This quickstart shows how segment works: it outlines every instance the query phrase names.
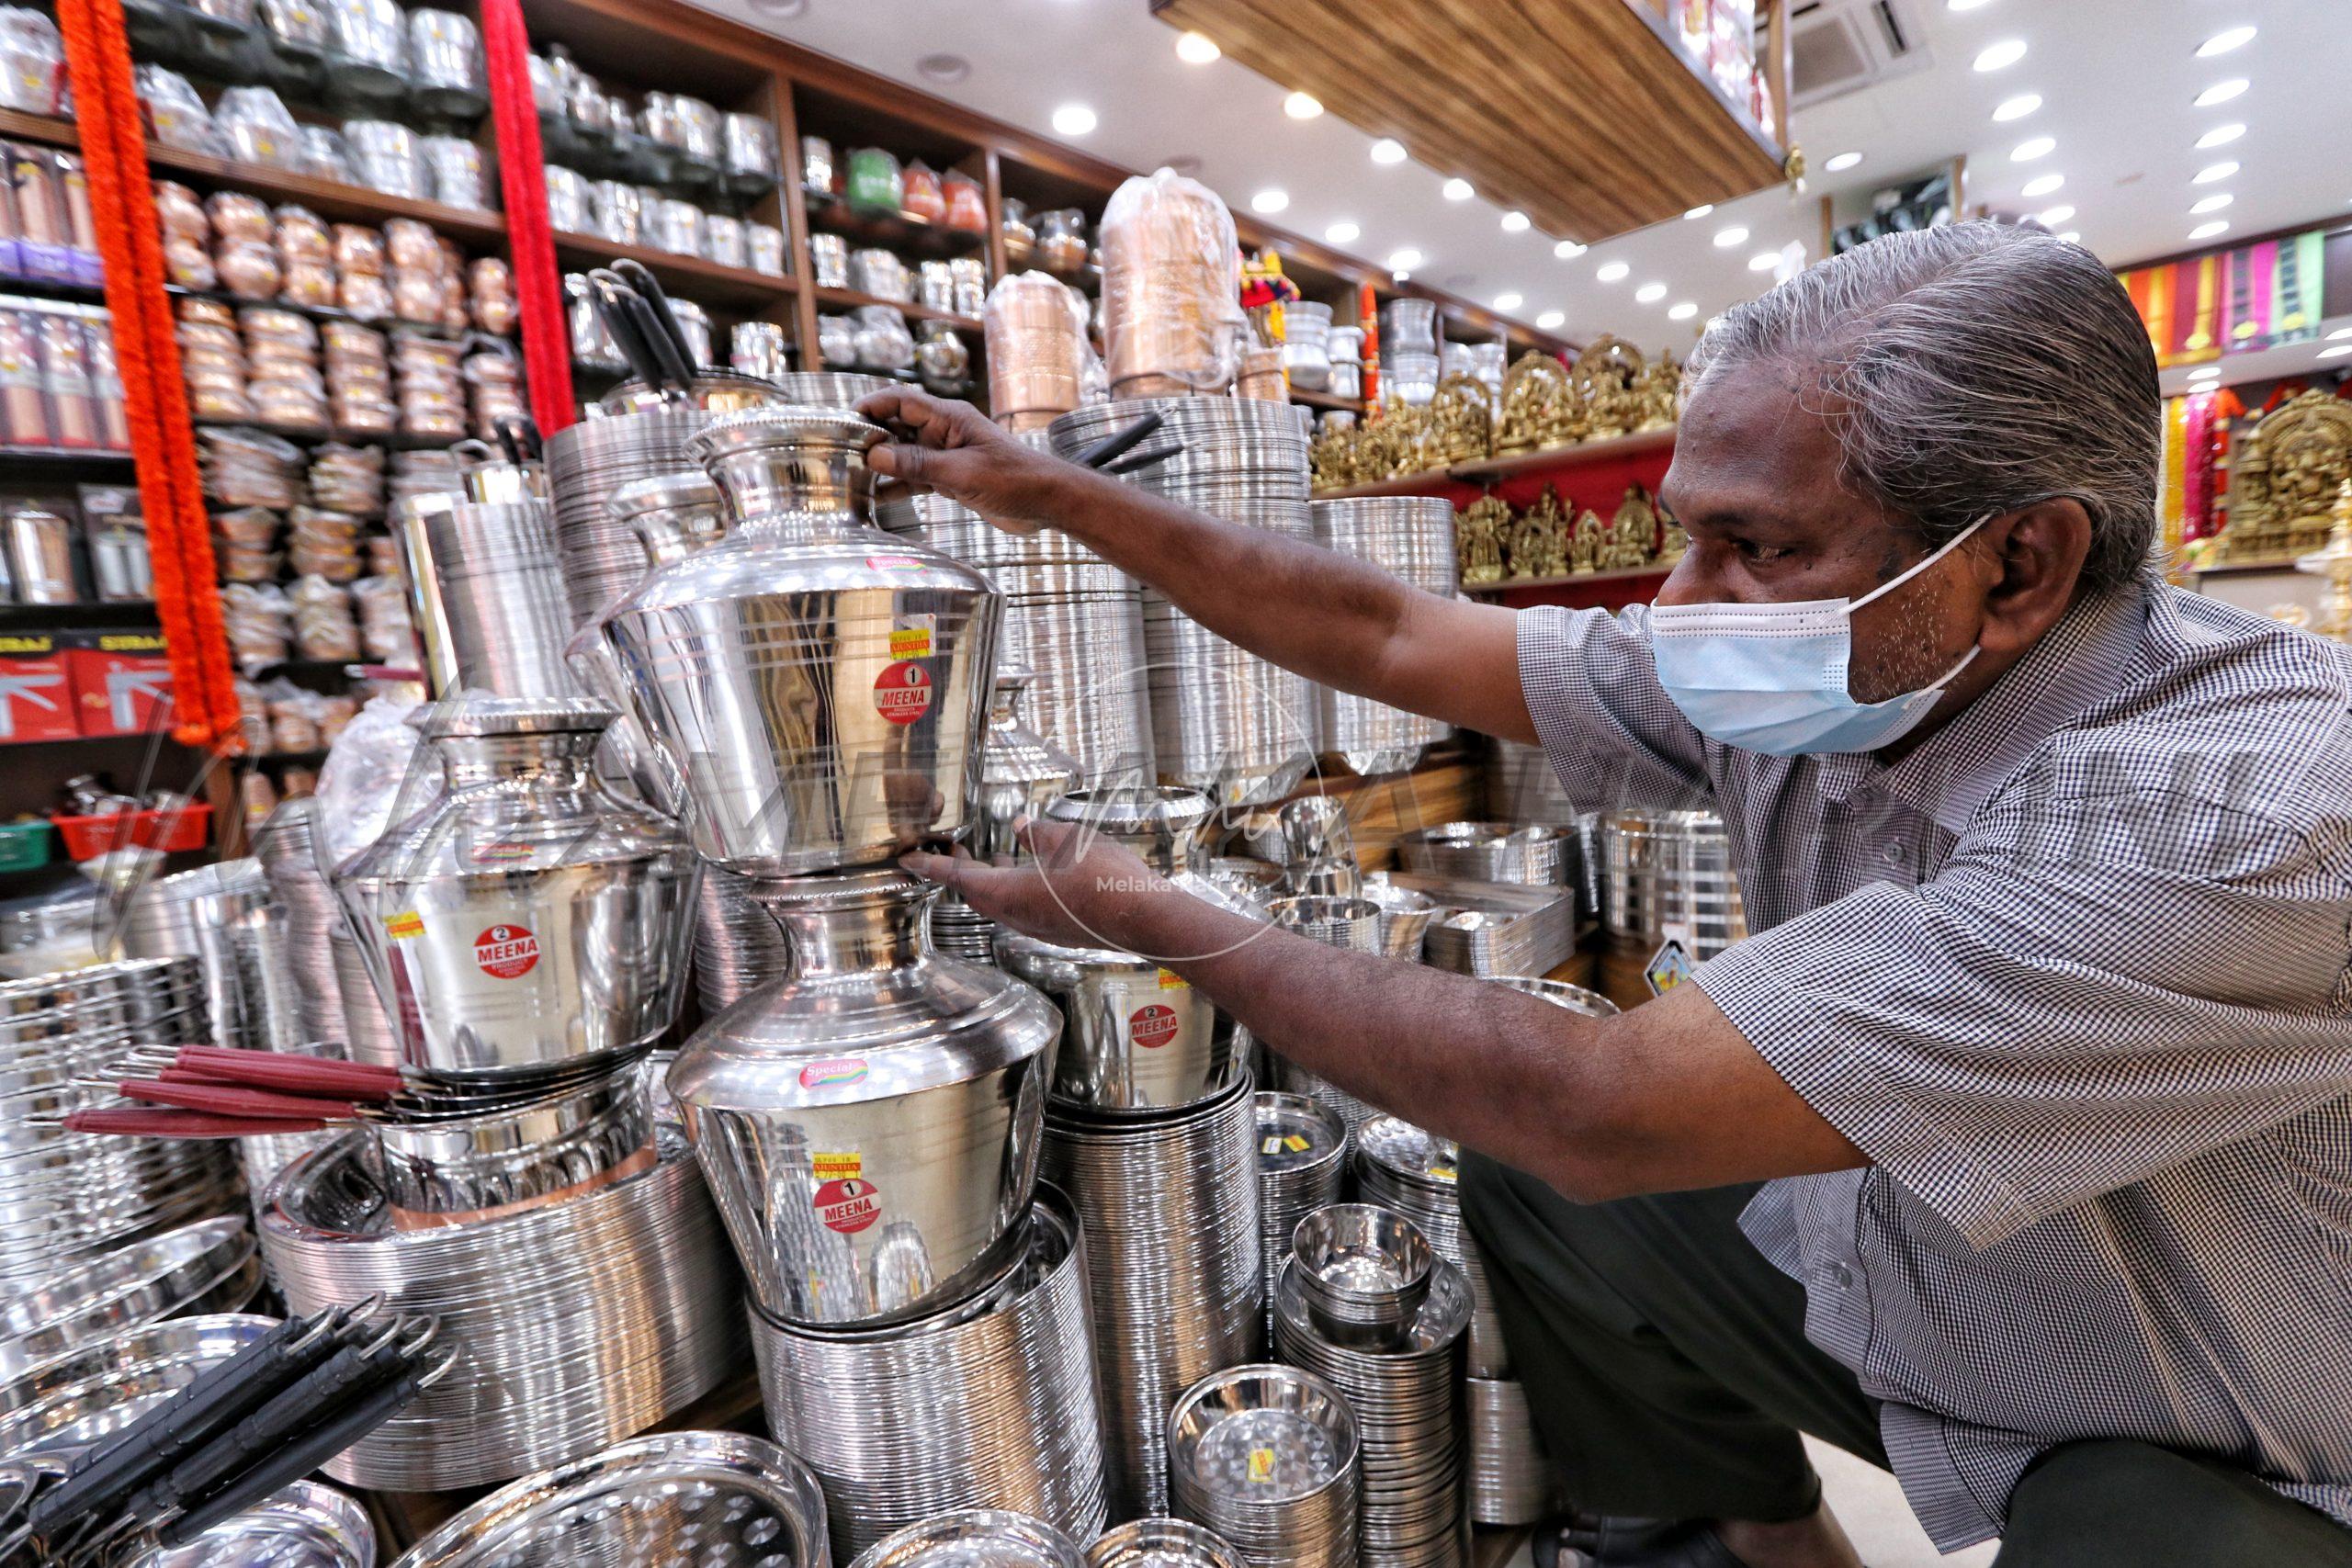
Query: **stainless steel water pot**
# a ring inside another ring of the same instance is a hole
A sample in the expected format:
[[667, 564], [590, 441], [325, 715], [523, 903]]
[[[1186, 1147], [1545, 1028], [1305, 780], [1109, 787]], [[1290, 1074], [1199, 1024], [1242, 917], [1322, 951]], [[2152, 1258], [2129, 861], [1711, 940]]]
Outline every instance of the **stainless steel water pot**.
[[641, 722], [684, 775], [696, 850], [743, 875], [775, 878], [888, 862], [916, 841], [960, 837], [970, 820], [999, 622], [999, 599], [981, 576], [948, 558], [871, 525], [873, 479], [864, 454], [885, 436], [879, 426], [841, 411], [782, 407], [723, 415], [688, 441], [689, 456], [707, 469], [724, 502], [720, 536], [653, 572], [612, 611], [605, 625]]
[[1043, 997], [999, 972], [940, 956], [929, 942], [927, 915], [936, 889], [889, 867], [752, 885], [751, 889], [784, 929], [792, 957], [789, 976], [748, 996], [705, 1025], [684, 1046], [667, 1078], [761, 1312], [781, 1324], [837, 1325], [898, 1320], [954, 1301], [983, 1284], [1011, 1258], [1035, 1178], [1045, 1087], [1061, 1023]]
[[333, 882], [409, 1066], [461, 1079], [507, 1078], [649, 1046], [673, 1021], [683, 996], [700, 864], [673, 821], [613, 794], [594, 779], [591, 762], [613, 710], [594, 699], [471, 699], [436, 705], [421, 727], [445, 771], [442, 793], [341, 867]]

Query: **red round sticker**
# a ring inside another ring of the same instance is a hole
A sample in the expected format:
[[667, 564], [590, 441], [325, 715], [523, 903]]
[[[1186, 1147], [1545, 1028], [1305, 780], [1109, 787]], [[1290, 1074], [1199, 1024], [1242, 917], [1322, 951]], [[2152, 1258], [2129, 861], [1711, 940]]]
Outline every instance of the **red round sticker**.
[[917, 660], [900, 660], [885, 667], [874, 685], [874, 700], [878, 712], [888, 722], [899, 725], [914, 724], [928, 710], [933, 699], [933, 687], [930, 671]]
[[1173, 1009], [1164, 1004], [1152, 1003], [1139, 1008], [1131, 1014], [1128, 1022], [1129, 1037], [1135, 1045], [1147, 1049], [1161, 1047], [1173, 1041], [1179, 1030], [1178, 1015]]
[[812, 1201], [819, 1220], [827, 1227], [841, 1234], [854, 1234], [871, 1226], [880, 1215], [879, 1195], [873, 1184], [858, 1178], [849, 1178], [824, 1182], [817, 1189]]
[[541, 954], [537, 937], [526, 926], [500, 924], [483, 929], [474, 940], [474, 959], [480, 968], [492, 976], [503, 979], [518, 978], [535, 967]]

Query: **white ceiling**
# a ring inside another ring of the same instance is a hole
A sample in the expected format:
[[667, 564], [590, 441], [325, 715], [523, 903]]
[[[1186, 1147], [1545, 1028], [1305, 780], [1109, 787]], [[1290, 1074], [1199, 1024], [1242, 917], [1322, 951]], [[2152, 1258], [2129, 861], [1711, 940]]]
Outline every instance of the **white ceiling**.
[[[2016, 214], [2074, 206], [2061, 223], [2113, 265], [2200, 247], [2188, 232], [2205, 220], [2227, 220], [2231, 236], [2351, 219], [2352, 28], [2338, 0], [1896, 0], [1925, 37], [1928, 67], [1798, 112], [1793, 130], [1814, 170], [1804, 197], [1782, 186], [1599, 243], [1572, 259], [1556, 258], [1550, 236], [1503, 231], [1501, 211], [1479, 197], [1450, 202], [1440, 193], [1452, 170], [1372, 162], [1372, 139], [1328, 114], [1302, 122], [1283, 114], [1285, 89], [1227, 60], [1193, 65], [1177, 58], [1177, 34], [1132, 0], [704, 0], [716, 11], [1050, 138], [1057, 107], [1084, 104], [1098, 117], [1091, 133], [1058, 139], [1117, 164], [1146, 170], [1183, 156], [1238, 211], [1269, 188], [1287, 192], [1288, 205], [1268, 220], [1313, 238], [1342, 220], [1361, 225], [1361, 238], [1332, 247], [1378, 264], [1406, 246], [1423, 254], [1414, 276], [1482, 303], [1515, 292], [1522, 302], [1501, 312], [1529, 322], [1557, 310], [1571, 337], [1615, 332], [1646, 346], [1686, 346], [1710, 315], [1770, 286], [1773, 274], [1749, 270], [1751, 257], [1794, 243], [1817, 259], [1820, 195], [1836, 196], [1843, 218], [1865, 209], [1872, 189], [1966, 154], [1966, 202]], [[923, 77], [916, 62], [938, 52], [962, 57], [970, 72], [952, 86]], [[1972, 64], [1985, 46], [2011, 39], [2027, 45], [2018, 62], [1981, 73]], [[2197, 56], [2203, 40], [2245, 24], [2258, 28], [2251, 42], [2213, 59]], [[2037, 111], [2006, 124], [1991, 118], [1999, 103], [2028, 93], [2042, 97]], [[2200, 91], [2238, 77], [2251, 87], [2228, 104], [2194, 107]], [[2246, 133], [2225, 148], [2197, 149], [2205, 130], [2242, 122]], [[2056, 141], [2046, 156], [2016, 164], [2010, 151], [2038, 136]], [[2022, 186], [2047, 173], [2064, 176], [2059, 193], [2029, 199]], [[2233, 175], [2198, 186], [2197, 172], [2227, 160], [2242, 166]], [[2233, 198], [2223, 211], [2192, 216], [2192, 202], [2217, 194]], [[1829, 175], [1826, 161], [1849, 150], [1864, 154], [1858, 167]], [[1596, 274], [1612, 261], [1627, 265], [1623, 280], [1602, 284]], [[1637, 288], [1663, 283], [1663, 297], [1637, 303]], [[1749, 231], [1736, 244], [1713, 243], [1735, 226]], [[1698, 307], [1684, 321], [1668, 315], [1681, 301]], [[2319, 348], [2281, 351], [2311, 366]]]

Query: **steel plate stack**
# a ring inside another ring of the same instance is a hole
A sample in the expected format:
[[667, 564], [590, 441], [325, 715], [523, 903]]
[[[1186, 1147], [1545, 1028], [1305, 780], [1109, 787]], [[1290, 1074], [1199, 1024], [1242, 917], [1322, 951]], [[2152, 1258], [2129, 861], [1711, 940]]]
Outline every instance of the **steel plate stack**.
[[850, 1568], [1083, 1568], [1084, 1559], [1075, 1540], [1048, 1523], [1011, 1510], [962, 1508], [906, 1528], [858, 1554]]
[[1086, 1549], [1084, 1568], [1244, 1568], [1244, 1561], [1235, 1548], [1204, 1527], [1179, 1518], [1152, 1517], [1131, 1521], [1105, 1532]]
[[1120, 1113], [1048, 1099], [1042, 1174], [1071, 1196], [1083, 1224], [1103, 1403], [1112, 1513], [1122, 1519], [1168, 1512], [1167, 1418], [1179, 1394], [1206, 1376], [1250, 1359], [1262, 1331], [1263, 1276], [1259, 1228], [1253, 1085], [1243, 1070], [1225, 1091], [1172, 1111]]
[[1289, 1256], [1292, 1232], [1306, 1214], [1340, 1201], [1347, 1171], [1348, 1131], [1337, 1112], [1312, 1097], [1262, 1090], [1255, 1096], [1255, 1129], [1268, 1334], [1271, 1337], [1274, 1285], [1283, 1261]]
[[775, 920], [750, 895], [750, 881], [715, 863], [705, 863], [695, 912], [694, 958], [695, 992], [703, 1017], [712, 1017], [759, 987], [784, 976], [789, 965], [789, 951]]
[[1363, 1201], [1392, 1209], [1408, 1217], [1429, 1240], [1433, 1250], [1463, 1271], [1474, 1292], [1474, 1314], [1470, 1327], [1469, 1369], [1472, 1376], [1490, 1378], [1509, 1376], [1510, 1366], [1498, 1323], [1485, 1297], [1483, 1264], [1462, 1218], [1458, 1186], [1459, 1145], [1391, 1115], [1372, 1118], [1358, 1132], [1354, 1151], [1355, 1173]]
[[241, 1204], [231, 1151], [220, 1143], [77, 1134], [53, 1124], [70, 1111], [112, 1101], [111, 1091], [96, 1086], [110, 1066], [141, 1046], [171, 1049], [209, 1039], [198, 965], [192, 957], [131, 960], [0, 983], [0, 1298], [77, 1261], [96, 1257], [165, 1229]]
[[1325, 1380], [1295, 1367], [1253, 1363], [1206, 1379], [1183, 1395], [1170, 1415], [1168, 1438], [1172, 1495], [1181, 1516], [1202, 1522], [1232, 1545], [1251, 1568], [1354, 1568], [1359, 1560], [1362, 1462], [1359, 1422], [1340, 1393]]
[[[1316, 538], [1328, 548], [1382, 569], [1412, 587], [1449, 599], [1459, 590], [1454, 547], [1454, 514], [1451, 502], [1441, 497], [1377, 497], [1313, 502], [1312, 513]], [[1450, 728], [1442, 722], [1332, 688], [1318, 688], [1320, 750], [1338, 754], [1361, 776], [1411, 769], [1426, 748], [1445, 739]]]
[[1429, 1292], [1408, 1328], [1384, 1348], [1361, 1348], [1332, 1344], [1309, 1315], [1295, 1256], [1278, 1280], [1274, 1322], [1276, 1352], [1283, 1360], [1317, 1374], [1339, 1391], [1357, 1418], [1362, 1438], [1361, 1562], [1364, 1568], [1464, 1568], [1468, 1561], [1464, 1410], [1464, 1353], [1471, 1310], [1470, 1286], [1460, 1269], [1440, 1257], [1431, 1263]]
[[572, 1462], [524, 1478], [479, 1501], [435, 1529], [401, 1559], [398, 1568], [548, 1568], [558, 1564], [694, 1564], [695, 1568], [829, 1568], [823, 1498], [808, 1469], [788, 1452], [759, 1438], [728, 1432], [688, 1430], [631, 1438]]
[[1090, 1540], [1106, 1522], [1101, 1423], [1089, 1335], [1086, 1265], [1075, 1212], [1065, 1196], [1041, 1185], [1031, 1212], [1027, 1249], [1010, 1273], [978, 1296], [910, 1324], [881, 1328], [827, 1330], [780, 1325], [754, 1313], [753, 1332], [768, 1417], [776, 1440], [807, 1459], [825, 1486], [833, 1544], [842, 1553], [860, 1552], [889, 1534], [945, 1510], [978, 1506], [1018, 1510]]
[[130, 1328], [183, 1314], [240, 1311], [248, 1304], [262, 1282], [251, 1228], [242, 1215], [199, 1221], [73, 1264], [25, 1287], [0, 1307], [0, 1379], [19, 1377]]
[[[1145, 589], [1143, 610], [1157, 766], [1162, 778], [1202, 790], [1221, 806], [1262, 804], [1287, 795], [1312, 764], [1317, 706], [1312, 684], [1204, 630], [1158, 592]], [[1308, 497], [1307, 437], [1299, 412], [1283, 403], [1222, 396], [1119, 400], [1078, 411], [1055, 421], [1048, 433], [1056, 453], [1072, 457], [1149, 412], [1160, 413], [1164, 423], [1147, 446], [1182, 445], [1181, 455], [1136, 471], [1127, 482], [1233, 523], [1311, 540], [1314, 533]]]
[[366, 1133], [352, 1134], [293, 1166], [274, 1188], [261, 1222], [263, 1247], [288, 1307], [299, 1315], [380, 1294], [390, 1311], [440, 1314], [440, 1343], [461, 1352], [456, 1368], [409, 1407], [325, 1467], [337, 1480], [375, 1489], [436, 1490], [487, 1484], [575, 1458], [656, 1423], [704, 1393], [742, 1360], [744, 1315], [733, 1258], [688, 1145], [663, 1128], [654, 1165], [586, 1182], [573, 1195], [496, 1215], [420, 1229], [396, 1229]]
[[124, 954], [133, 958], [191, 956], [200, 964], [211, 1042], [228, 1047], [282, 1049], [304, 1041], [290, 911], [276, 898], [258, 859], [248, 858], [217, 863], [149, 882], [130, 895], [119, 939]]
[[341, 1041], [346, 1030], [341, 983], [334, 965], [331, 937], [342, 926], [342, 914], [321, 870], [314, 841], [316, 797], [307, 796], [281, 802], [254, 835], [255, 854], [275, 899], [287, 909], [288, 958], [294, 966], [297, 1014], [304, 1042]]
[[0, 1454], [20, 1459], [43, 1450], [77, 1449], [123, 1429], [213, 1365], [223, 1362], [276, 1326], [277, 1319], [254, 1314], [225, 1314], [185, 1316], [124, 1330], [0, 1385]]
[[1519, 1382], [1472, 1377], [1467, 1382], [1469, 1481], [1469, 1508], [1472, 1520], [1480, 1525], [1507, 1526], [1537, 1523], [1558, 1510], [1557, 1489], [1538, 1442], [1525, 1389]]
[[998, 667], [1028, 669], [1034, 673], [1020, 704], [1022, 722], [1078, 762], [1084, 788], [1155, 783], [1149, 662], [1144, 634], [1144, 592], [1132, 579], [1070, 537], [1053, 530], [1022, 536], [993, 527], [970, 510], [934, 493], [884, 511], [883, 525], [913, 536], [980, 572], [1003, 597]]
[[121, 1568], [376, 1568], [376, 1533], [364, 1506], [355, 1498], [316, 1482], [298, 1481], [184, 1544], [174, 1547], [154, 1546], [121, 1561]]
[[1507, 823], [1456, 822], [1407, 832], [1398, 838], [1396, 848], [1401, 866], [1408, 872], [1471, 881], [1550, 886], [1577, 882], [1580, 842], [1571, 829]]

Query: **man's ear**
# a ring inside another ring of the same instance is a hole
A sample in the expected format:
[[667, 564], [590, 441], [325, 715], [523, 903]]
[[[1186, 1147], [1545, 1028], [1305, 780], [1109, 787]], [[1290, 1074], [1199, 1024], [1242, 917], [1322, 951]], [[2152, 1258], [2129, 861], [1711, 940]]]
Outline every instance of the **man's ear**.
[[1985, 529], [1993, 559], [1986, 565], [1999, 573], [1985, 593], [1985, 625], [1980, 642], [1988, 657], [2023, 651], [2062, 619], [2074, 601], [2090, 546], [2092, 524], [2083, 504], [2069, 496], [2041, 502], [1990, 521]]

